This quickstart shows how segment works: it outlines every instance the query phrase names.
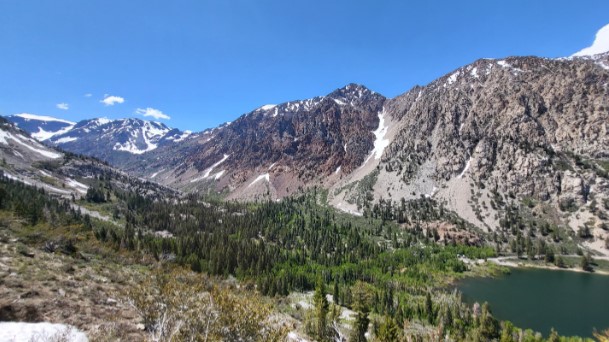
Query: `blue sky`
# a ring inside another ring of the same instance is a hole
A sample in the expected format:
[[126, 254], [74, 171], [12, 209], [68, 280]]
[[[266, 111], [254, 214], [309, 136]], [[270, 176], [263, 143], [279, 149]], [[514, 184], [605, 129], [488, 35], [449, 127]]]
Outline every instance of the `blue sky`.
[[121, 118], [166, 115], [172, 119], [160, 119], [169, 126], [197, 131], [220, 124], [262, 105], [322, 95], [351, 82], [360, 83], [389, 97], [399, 95], [417, 84], [423, 85], [458, 67], [483, 57], [499, 58], [511, 55], [568, 56], [592, 44], [597, 30], [609, 23], [609, 1], [603, 0], [434, 1], [260, 0], [124, 1], [68, 0], [0, 0], [0, 116], [24, 112], [75, 120], [96, 117]]

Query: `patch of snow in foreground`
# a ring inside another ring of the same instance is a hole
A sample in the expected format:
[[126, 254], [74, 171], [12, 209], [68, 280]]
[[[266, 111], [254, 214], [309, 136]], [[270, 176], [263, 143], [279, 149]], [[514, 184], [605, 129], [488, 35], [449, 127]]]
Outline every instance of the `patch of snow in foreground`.
[[388, 126], [385, 126], [385, 108], [378, 114], [379, 120], [379, 125], [377, 129], [373, 133], [376, 138], [374, 142], [374, 148], [373, 150], [364, 163], [365, 164], [374, 156], [375, 160], [380, 159], [383, 153], [385, 148], [389, 145], [389, 140], [384, 138], [388, 130]]
[[73, 327], [63, 324], [56, 324], [44, 322], [38, 323], [10, 322], [0, 322], [0, 341], [26, 342], [31, 341], [52, 341], [57, 340], [73, 342], [88, 342], [88, 338], [84, 333]]
[[260, 175], [251, 183], [247, 186], [249, 187], [258, 182], [264, 179], [267, 182], [269, 182], [269, 174], [267, 173]]
[[305, 339], [298, 335], [298, 333], [294, 331], [292, 331], [288, 333], [287, 338], [288, 341], [301, 342], [307, 342], [309, 341]]
[[334, 173], [336, 174], [340, 172], [341, 168], [341, 166], [337, 167], [337, 168]]

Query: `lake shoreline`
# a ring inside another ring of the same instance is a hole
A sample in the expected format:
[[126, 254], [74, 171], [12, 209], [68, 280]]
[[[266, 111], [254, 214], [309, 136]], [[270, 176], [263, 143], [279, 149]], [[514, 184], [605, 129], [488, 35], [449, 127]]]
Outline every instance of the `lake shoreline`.
[[491, 262], [497, 265], [502, 266], [513, 268], [529, 268], [544, 269], [556, 271], [564, 271], [584, 273], [591, 274], [595, 274], [607, 276], [609, 275], [609, 271], [602, 270], [586, 271], [582, 269], [576, 268], [561, 268], [554, 265], [547, 264], [545, 265], [541, 264], [529, 263], [524, 260], [511, 257], [498, 257], [486, 259]]
[[[607, 327], [606, 317], [609, 317], [609, 297], [605, 294], [609, 284], [609, 277], [602, 275], [583, 275], [580, 270], [570, 269], [561, 269], [521, 263], [516, 259], [499, 259], [501, 266], [489, 259], [480, 267], [504, 267], [509, 270], [509, 275], [493, 277], [473, 277], [463, 279], [456, 284], [456, 291], [461, 293], [463, 302], [471, 305], [488, 302], [496, 319], [510, 321], [521, 328], [540, 332], [547, 337], [552, 328], [565, 336], [578, 336], [590, 338], [595, 327], [601, 330]], [[572, 272], [555, 272], [556, 270], [570, 271]], [[567, 314], [575, 311], [577, 315]]]

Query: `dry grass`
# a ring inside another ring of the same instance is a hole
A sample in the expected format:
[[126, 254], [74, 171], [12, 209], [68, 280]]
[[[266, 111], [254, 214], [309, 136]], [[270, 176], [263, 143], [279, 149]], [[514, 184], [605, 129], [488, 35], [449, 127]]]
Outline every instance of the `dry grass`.
[[[54, 229], [41, 226], [27, 228], [6, 213], [1, 213], [0, 218], [0, 321], [52, 322], [72, 325], [87, 333], [94, 341], [128, 340], [133, 341], [144, 340], [144, 333], [138, 328], [139, 318], [132, 308], [122, 304], [119, 299], [126, 285], [130, 285], [133, 279], [146, 272], [146, 268], [119, 262], [114, 259], [98, 255], [92, 258], [83, 258], [81, 253], [66, 255], [58, 252], [50, 253], [43, 251], [43, 240], [66, 234], [65, 228]], [[81, 248], [88, 250], [96, 248], [103, 252], [103, 246], [94, 246], [95, 241], [80, 236]], [[89, 246], [82, 241], [90, 242]]]

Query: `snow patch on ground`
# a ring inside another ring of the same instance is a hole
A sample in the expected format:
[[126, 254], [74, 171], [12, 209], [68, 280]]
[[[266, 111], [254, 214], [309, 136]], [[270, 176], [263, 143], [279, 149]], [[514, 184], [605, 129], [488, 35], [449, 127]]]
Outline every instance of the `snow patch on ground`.
[[269, 174], [267, 173], [260, 175], [252, 182], [247, 186], [249, 187], [262, 180], [266, 180], [264, 181], [269, 182], [270, 180]]
[[156, 177], [160, 172], [164, 171], [164, 169], [162, 169], [154, 173], [150, 176], [151, 179]]
[[477, 67], [474, 67], [470, 72], [470, 73], [473, 77], [478, 78], [479, 76], [477, 72]]
[[447, 81], [448, 85], [450, 85], [456, 82], [458, 78], [459, 74], [460, 76], [460, 71], [456, 71], [456, 72], [449, 76], [448, 80]]
[[53, 137], [53, 136], [65, 134], [74, 128], [74, 125], [71, 125], [64, 128], [55, 132], [48, 132], [43, 129], [43, 128], [39, 127], [39, 131], [35, 133], [32, 133], [31, 136], [41, 141], [47, 140]]
[[214, 179], [217, 180], [222, 177], [222, 176], [225, 172], [225, 170], [221, 170], [221, 171], [217, 173], [214, 175]]
[[52, 175], [42, 170], [39, 170], [40, 173], [44, 176], [48, 177], [52, 177]]
[[608, 65], [601, 61], [599, 61], [597, 62], [595, 63], [604, 69], [607, 70], [609, 70], [609, 65]]
[[[146, 121], [138, 130], [131, 131], [130, 133], [134, 140], [131, 139], [123, 144], [116, 143], [113, 149], [116, 150], [123, 151], [138, 155], [156, 149], [158, 146], [153, 140], [157, 142], [161, 138], [165, 136], [170, 130], [170, 129], [156, 122], [150, 122]], [[141, 150], [136, 144], [138, 136], [140, 135], [146, 147]], [[184, 136], [185, 133], [177, 139], [184, 139], [188, 136]], [[127, 125], [129, 121], [125, 120], [123, 126]], [[103, 119], [98, 119], [99, 121]]]
[[10, 138], [10, 133], [4, 130], [0, 130], [0, 143], [7, 145], [8, 145], [8, 143], [7, 139]]
[[4, 172], [4, 176], [5, 176], [10, 179], [13, 180], [20, 182], [27, 185], [31, 185], [33, 184], [29, 182], [25, 180], [24, 180], [6, 172]]
[[511, 69], [516, 72], [520, 72], [524, 71], [518, 68], [514, 67], [508, 63], [504, 60], [500, 60], [496, 62], [498, 63], [497, 64], [502, 67], [505, 68]]
[[167, 140], [171, 140], [174, 142], [178, 142], [182, 141], [187, 138], [192, 134], [192, 131], [187, 130], [183, 132], [182, 135], [178, 136], [177, 138], [175, 137], [171, 137], [167, 138]]
[[117, 142], [113, 148], [114, 150], [123, 151], [134, 154], [142, 154], [155, 148], [157, 147], [155, 145], [154, 148], [149, 148], [152, 146], [148, 146], [146, 149], [142, 150], [137, 147], [135, 143], [131, 141], [128, 141], [123, 144], [118, 143]]
[[378, 114], [379, 120], [379, 125], [377, 129], [378, 130], [372, 131], [376, 138], [374, 142], [374, 148], [373, 150], [364, 163], [365, 165], [373, 156], [377, 160], [381, 158], [385, 148], [389, 145], [389, 140], [385, 138], [388, 128], [388, 126], [385, 126], [385, 108]]
[[293, 331], [292, 331], [287, 334], [287, 339], [288, 341], [301, 342], [307, 342], [309, 341], [305, 339], [300, 336], [297, 332]]
[[469, 157], [471, 158], [467, 161], [465, 166], [461, 173], [459, 174], [457, 178], [459, 178], [459, 179], [463, 177], [470, 167], [471, 161], [472, 161], [472, 157]]
[[70, 178], [66, 179], [66, 184], [73, 188], [74, 188], [79, 192], [85, 194], [89, 188], [88, 186], [73, 179], [68, 179]]
[[209, 177], [209, 175], [213, 169], [221, 164], [229, 158], [229, 156], [228, 154], [224, 154], [222, 159], [216, 163], [211, 166], [206, 172], [203, 176], [205, 178]]
[[431, 198], [437, 193], [438, 189], [436, 186], [433, 186], [432, 191], [428, 194], [423, 195], [427, 198]]
[[335, 102], [336, 103], [342, 106], [344, 106], [347, 104], [343, 101], [338, 99], [333, 99]]
[[25, 147], [30, 150], [48, 158], [55, 159], [60, 158], [62, 155], [58, 153], [52, 152], [48, 150], [40, 149], [34, 147], [23, 141], [25, 140], [33, 143], [38, 144], [38, 143], [30, 139], [25, 138], [25, 139], [19, 136], [12, 135], [11, 133], [3, 131], [5, 135], [2, 138], [4, 143], [6, 144], [6, 138], [10, 138], [17, 143]]
[[[210, 174], [213, 169], [221, 164], [229, 158], [229, 155], [225, 154], [224, 154], [222, 159], [214, 164], [209, 168], [208, 168], [202, 176], [191, 180], [190, 183], [192, 183], [203, 180], [208, 178]], [[215, 176], [219, 178], [222, 175], [218, 176], [217, 173]]]
[[38, 323], [12, 322], [0, 322], [0, 341], [24, 342], [33, 341], [57, 341], [80, 342], [88, 342], [87, 336], [82, 332], [71, 326], [63, 324], [57, 324], [44, 322]]
[[14, 155], [19, 157], [23, 159], [25, 159], [23, 155], [19, 152], [15, 150], [12, 150], [12, 151]]
[[338, 166], [334, 173], [337, 174], [340, 172], [341, 168], [341, 166]]
[[78, 140], [78, 138], [74, 137], [64, 137], [59, 139], [58, 139], [54, 141], [54, 143], [59, 144], [72, 142]]
[[337, 208], [342, 211], [356, 216], [363, 216], [363, 213], [361, 213], [355, 210], [350, 209], [345, 206], [343, 202], [341, 202], [337, 204], [336, 207]]

